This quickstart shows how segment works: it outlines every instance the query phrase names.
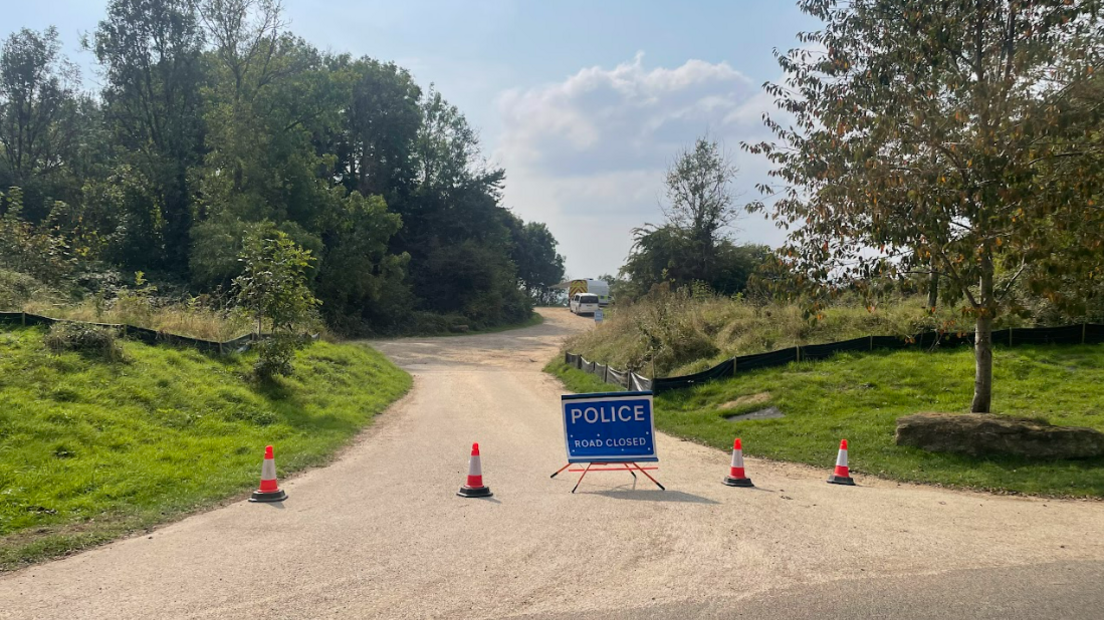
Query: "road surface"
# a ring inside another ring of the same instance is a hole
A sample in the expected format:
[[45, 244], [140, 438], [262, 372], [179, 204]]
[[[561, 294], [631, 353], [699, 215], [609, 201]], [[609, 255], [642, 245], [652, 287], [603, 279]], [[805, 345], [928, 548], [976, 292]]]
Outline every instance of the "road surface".
[[[0, 617], [7, 618], [426, 618], [964, 618], [1100, 618], [1104, 612], [1104, 503], [994, 497], [862, 478], [856, 488], [824, 484], [831, 462], [823, 470], [747, 459], [755, 490], [722, 486], [729, 455], [663, 435], [657, 438], [665, 493], [618, 473], [590, 474], [574, 496], [572, 477], [547, 477], [564, 463], [557, 382], [540, 371], [566, 333], [588, 327], [589, 321], [555, 309], [541, 326], [490, 335], [374, 343], [416, 376], [414, 391], [384, 414], [336, 463], [282, 483], [290, 499], [277, 505], [238, 503], [79, 555], [0, 577]], [[488, 500], [457, 498], [472, 440], [481, 443], [485, 479], [496, 495]], [[851, 461], [861, 462], [862, 447], [854, 445]]]

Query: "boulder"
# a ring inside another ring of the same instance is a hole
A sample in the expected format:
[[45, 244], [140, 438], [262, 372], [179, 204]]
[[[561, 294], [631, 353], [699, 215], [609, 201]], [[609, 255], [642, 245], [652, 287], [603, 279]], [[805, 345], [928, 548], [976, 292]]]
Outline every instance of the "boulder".
[[973, 456], [1010, 455], [1040, 459], [1072, 459], [1104, 456], [1104, 434], [1091, 428], [1055, 426], [1040, 420], [1023, 419], [987, 414], [920, 413], [897, 419], [896, 445], [911, 446], [934, 452], [950, 452]]

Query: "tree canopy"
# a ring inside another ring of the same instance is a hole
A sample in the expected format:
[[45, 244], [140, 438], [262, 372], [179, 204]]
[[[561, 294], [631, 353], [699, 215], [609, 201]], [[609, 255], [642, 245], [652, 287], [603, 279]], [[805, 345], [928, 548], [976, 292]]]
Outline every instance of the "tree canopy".
[[1075, 271], [1086, 275], [1100, 266], [1104, 213], [1101, 209], [1104, 147], [1101, 141], [1102, 99], [1097, 96], [1104, 30], [1099, 2], [992, 0], [851, 0], [802, 0], [799, 7], [824, 23], [821, 31], [800, 35], [808, 47], [777, 56], [787, 80], [766, 87], [792, 121], [767, 117], [776, 140], [746, 146], [773, 161], [775, 182], [760, 187], [766, 197], [750, 207], [768, 213], [792, 232], [783, 255], [819, 308], [844, 283], [870, 291], [875, 283], [916, 273], [936, 273], [953, 299], [966, 299], [963, 311], [975, 321], [977, 370], [972, 410], [985, 413], [990, 410], [992, 369], [991, 327], [1009, 291], [1020, 277], [1030, 277], [1041, 295], [1057, 288], [1056, 273]]
[[770, 254], [769, 247], [758, 245], [736, 245], [731, 238], [730, 226], [739, 213], [730, 187], [738, 170], [716, 141], [701, 136], [692, 146], [680, 152], [666, 174], [666, 201], [662, 206], [667, 221], [661, 226], [646, 225], [634, 230], [634, 242], [629, 256], [620, 271], [629, 281], [619, 286], [622, 295], [632, 298], [644, 295], [655, 285], [666, 282], [679, 286], [701, 283], [722, 294], [729, 295], [743, 291], [751, 274]]
[[347, 333], [386, 333], [406, 328], [416, 313], [458, 314], [474, 326], [526, 319], [540, 290], [562, 277], [562, 259], [555, 251], [556, 242], [544, 224], [523, 222], [501, 203], [505, 172], [484, 163], [476, 129], [436, 88], [419, 86], [407, 70], [393, 63], [324, 52], [290, 32], [276, 0], [109, 0], [104, 18], [82, 43], [97, 57], [103, 85], [97, 96], [83, 95], [77, 70], [65, 59], [56, 30], [21, 30], [4, 41], [0, 56], [0, 188], [19, 187], [2, 202], [7, 230], [14, 237], [40, 239], [61, 253], [65, 270], [44, 267], [36, 271], [80, 280], [83, 273], [141, 270], [162, 281], [196, 293], [227, 288], [244, 273], [240, 255], [264, 239], [294, 244], [315, 259], [304, 275], [330, 326]]

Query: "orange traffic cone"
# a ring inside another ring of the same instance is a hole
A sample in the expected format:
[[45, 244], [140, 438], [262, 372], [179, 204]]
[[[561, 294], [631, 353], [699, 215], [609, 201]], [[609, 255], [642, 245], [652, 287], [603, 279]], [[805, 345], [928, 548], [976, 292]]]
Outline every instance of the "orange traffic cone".
[[285, 500], [287, 497], [286, 493], [278, 487], [275, 463], [273, 453], [273, 447], [270, 445], [265, 448], [265, 454], [262, 466], [260, 486], [258, 490], [254, 491], [249, 501], [254, 502], [277, 502]]
[[734, 442], [730, 471], [729, 475], [724, 480], [724, 484], [735, 487], [754, 487], [753, 483], [745, 474], [742, 453], [742, 446], [740, 438], [736, 438]]
[[479, 447], [478, 443], [473, 443], [469, 463], [469, 471], [466, 484], [460, 488], [457, 494], [464, 497], [488, 497], [492, 496], [491, 490], [483, 484], [481, 466]]
[[840, 446], [836, 466], [834, 472], [827, 481], [828, 483], [844, 485], [855, 485], [855, 483], [849, 474], [848, 461], [848, 443], [846, 439], [842, 439]]

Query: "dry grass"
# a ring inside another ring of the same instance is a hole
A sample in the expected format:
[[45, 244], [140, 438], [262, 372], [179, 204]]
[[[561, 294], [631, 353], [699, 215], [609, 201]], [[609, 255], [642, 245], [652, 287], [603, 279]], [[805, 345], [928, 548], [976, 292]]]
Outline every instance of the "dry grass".
[[223, 342], [248, 333], [251, 329], [251, 323], [244, 317], [232, 312], [212, 309], [195, 304], [161, 304], [149, 299], [129, 300], [118, 300], [109, 307], [98, 306], [94, 299], [73, 306], [39, 301], [31, 301], [23, 304], [22, 311], [54, 318], [101, 323], [126, 324], [178, 335]]
[[[757, 305], [740, 298], [728, 298], [711, 295], [694, 295], [686, 291], [659, 291], [631, 305], [611, 308], [605, 321], [597, 328], [568, 339], [566, 350], [582, 354], [589, 360], [610, 364], [620, 369], [629, 368], [651, 377], [653, 359], [657, 376], [670, 376], [700, 371], [730, 357], [758, 353], [792, 346], [825, 343], [872, 335], [906, 336], [937, 328], [970, 331], [973, 323], [959, 309], [942, 307], [930, 315], [920, 298], [899, 298], [868, 309], [858, 302], [842, 302], [826, 311], [815, 323], [807, 319], [798, 305]], [[1025, 326], [1025, 319], [1007, 315], [998, 320], [997, 328]]]

